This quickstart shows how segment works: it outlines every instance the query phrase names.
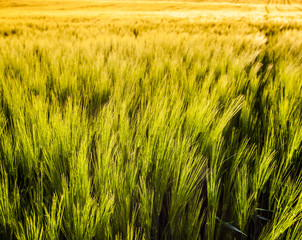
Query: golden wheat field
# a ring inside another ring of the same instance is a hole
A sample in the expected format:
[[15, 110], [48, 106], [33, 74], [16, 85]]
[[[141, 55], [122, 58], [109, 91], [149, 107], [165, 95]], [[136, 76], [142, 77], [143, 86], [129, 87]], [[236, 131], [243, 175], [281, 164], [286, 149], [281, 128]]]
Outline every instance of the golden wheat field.
[[32, 0], [0, 0], [0, 240], [74, 240], [133, 239], [160, 240], [164, 239], [237, 240], [295, 240], [302, 239], [302, 7], [302, 1], [221, 0], [213, 1], [162, 1]]

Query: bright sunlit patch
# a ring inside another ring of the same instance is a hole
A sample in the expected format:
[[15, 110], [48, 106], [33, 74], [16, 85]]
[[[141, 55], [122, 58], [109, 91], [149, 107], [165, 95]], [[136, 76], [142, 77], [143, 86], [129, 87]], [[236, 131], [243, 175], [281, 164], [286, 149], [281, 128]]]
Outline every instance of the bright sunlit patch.
[[252, 1], [218, 2], [209, 1], [205, 2], [176, 1], [131, 1], [127, 0], [123, 1], [95, 1], [97, 0], [85, 1], [28, 1], [24, 0], [14, 1], [8, 1], [0, 2], [0, 12], [2, 16], [9, 15], [14, 16], [29, 15], [53, 15], [62, 16], [73, 15], [90, 16], [105, 15], [128, 16], [155, 16], [159, 15], [163, 16], [181, 18], [201, 18], [218, 19], [227, 18], [242, 19], [242, 18], [254, 20], [265, 18], [277, 19], [280, 18], [295, 18], [295, 20], [300, 20], [302, 15], [300, 5], [294, 4], [275, 4], [271, 3], [267, 4], [263, 2], [256, 3]]

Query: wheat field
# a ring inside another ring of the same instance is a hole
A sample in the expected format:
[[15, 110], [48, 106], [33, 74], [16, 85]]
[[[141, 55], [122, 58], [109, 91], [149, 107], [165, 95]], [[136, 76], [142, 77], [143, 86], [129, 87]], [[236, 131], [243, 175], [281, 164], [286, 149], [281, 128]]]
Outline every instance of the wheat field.
[[110, 239], [208, 239], [267, 240], [278, 239], [293, 240], [302, 239], [302, 106], [302, 26], [299, 2], [223, 1], [201, 2], [177, 1], [12, 1], [0, 1], [0, 239], [36, 240], [45, 239], [75, 240]]

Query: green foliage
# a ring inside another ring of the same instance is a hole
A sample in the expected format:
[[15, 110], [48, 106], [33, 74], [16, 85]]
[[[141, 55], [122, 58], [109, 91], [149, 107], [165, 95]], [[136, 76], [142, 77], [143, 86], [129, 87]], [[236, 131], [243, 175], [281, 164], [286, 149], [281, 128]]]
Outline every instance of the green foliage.
[[301, 170], [302, 124], [302, 66], [301, 25], [294, 23], [283, 25], [271, 22], [253, 24], [242, 22], [191, 23], [184, 19], [166, 18], [129, 20], [116, 19], [61, 17], [0, 18], [0, 106], [0, 239], [239, 239], [301, 239], [302, 220]]

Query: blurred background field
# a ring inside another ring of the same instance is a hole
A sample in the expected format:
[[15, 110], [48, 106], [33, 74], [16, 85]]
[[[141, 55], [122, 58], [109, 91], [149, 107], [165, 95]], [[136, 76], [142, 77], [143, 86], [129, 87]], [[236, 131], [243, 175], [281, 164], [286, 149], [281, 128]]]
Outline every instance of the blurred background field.
[[201, 18], [205, 20], [228, 17], [233, 18], [249, 18], [278, 17], [291, 17], [300, 18], [302, 9], [300, 5], [301, 1], [293, 1], [287, 0], [279, 1], [275, 0], [265, 1], [257, 0], [253, 1], [249, 0], [219, 1], [147, 1], [133, 1], [129, 0], [123, 1], [103, 1], [91, 0], [57, 1], [53, 0], [45, 1], [34, 0], [30, 1], [25, 0], [13, 1], [0, 1], [0, 12], [2, 16], [9, 15], [85, 15], [91, 15], [95, 16], [104, 15], [128, 15], [132, 16], [140, 15], [145, 16], [147, 15], [181, 17], [190, 17]]
[[113, 1], [0, 1], [0, 239], [194, 239], [279, 239], [294, 240], [302, 238], [302, 163], [302, 27], [299, 2], [225, 2]]

